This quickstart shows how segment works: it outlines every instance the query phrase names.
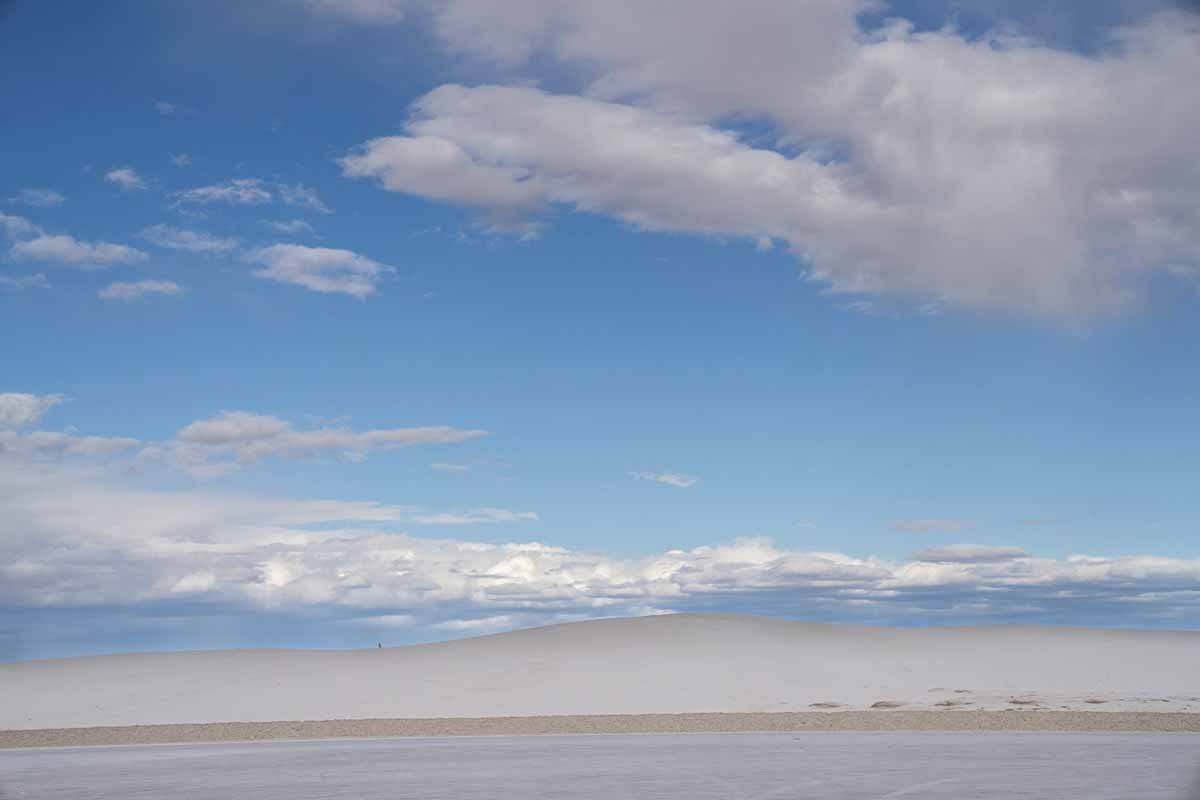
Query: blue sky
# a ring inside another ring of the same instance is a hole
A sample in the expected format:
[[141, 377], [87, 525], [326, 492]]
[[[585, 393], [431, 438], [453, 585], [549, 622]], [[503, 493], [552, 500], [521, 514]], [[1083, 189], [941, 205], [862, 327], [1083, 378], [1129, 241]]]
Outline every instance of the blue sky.
[[340, 646], [424, 640], [604, 614], [721, 610], [904, 624], [1013, 621], [1193, 628], [1200, 581], [1195, 514], [1200, 178], [1192, 139], [1200, 97], [1186, 78], [1200, 62], [1200, 29], [1190, 11], [1174, 4], [1066, 3], [1051, 17], [1029, 4], [912, 2], [865, 14], [852, 2], [753, 2], [735, 23], [706, 2], [679, 16], [533, 0], [506, 5], [476, 0], [265, 0], [257, 5], [120, 2], [97, 7], [16, 1], [0, 5], [0, 334], [5, 342], [0, 414], [0, 658], [21, 658], [129, 649], [255, 645]]

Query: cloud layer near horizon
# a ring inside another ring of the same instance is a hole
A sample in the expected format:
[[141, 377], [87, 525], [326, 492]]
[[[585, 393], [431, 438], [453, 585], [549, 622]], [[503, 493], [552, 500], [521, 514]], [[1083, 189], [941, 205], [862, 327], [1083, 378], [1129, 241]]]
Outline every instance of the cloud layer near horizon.
[[[958, 545], [929, 549], [906, 561], [786, 549], [760, 537], [626, 558], [527, 541], [496, 543], [412, 536], [401, 526], [458, 521], [415, 513], [413, 508], [373, 503], [271, 499], [236, 494], [155, 491], [115, 485], [98, 474], [63, 467], [33, 471], [0, 464], [0, 604], [8, 608], [156, 608], [175, 603], [201, 614], [205, 607], [253, 613], [330, 614], [358, 623], [395, 625], [400, 618], [417, 628], [470, 630], [472, 621], [502, 619], [501, 627], [573, 618], [678, 611], [749, 609], [814, 618], [896, 622], [1063, 621], [1109, 625], [1144, 623], [1194, 628], [1200, 606], [1200, 560], [1151, 556], [1039, 558], [1016, 548]], [[534, 515], [482, 508], [463, 517], [526, 518]]]

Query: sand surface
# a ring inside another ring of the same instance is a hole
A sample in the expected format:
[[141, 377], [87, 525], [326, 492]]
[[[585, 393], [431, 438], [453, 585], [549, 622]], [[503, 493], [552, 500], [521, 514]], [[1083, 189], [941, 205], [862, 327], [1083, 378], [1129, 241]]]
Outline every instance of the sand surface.
[[928, 711], [946, 715], [984, 711], [1200, 712], [1200, 633], [1121, 631], [1025, 626], [901, 629], [815, 624], [736, 616], [680, 615], [575, 623], [431, 645], [360, 651], [226, 651], [122, 655], [0, 664], [0, 730], [17, 730], [301, 720], [411, 720], [455, 718], [830, 711]]
[[580, 736], [390, 739], [0, 751], [0, 797], [90, 800], [254, 798], [258, 800], [358, 800], [510, 798], [568, 800], [648, 799], [667, 800], [752, 800], [816, 798], [823, 800], [972, 800], [1030, 798], [1061, 800], [1178, 800], [1200, 797], [1197, 737], [1164, 734], [926, 733], [781, 733], [635, 736]]
[[587, 734], [644, 734], [851, 731], [865, 732], [930, 731], [1097, 733], [1200, 733], [1200, 713], [1027, 711], [870, 710], [866, 711], [698, 714], [668, 714], [300, 721], [191, 724], [0, 731], [0, 749], [15, 748], [64, 747], [359, 738], [564, 735]]

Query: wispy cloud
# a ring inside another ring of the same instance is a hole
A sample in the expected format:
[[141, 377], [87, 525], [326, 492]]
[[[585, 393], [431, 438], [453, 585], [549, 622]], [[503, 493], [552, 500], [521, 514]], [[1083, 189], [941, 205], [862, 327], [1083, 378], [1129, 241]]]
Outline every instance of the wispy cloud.
[[156, 102], [154, 107], [157, 112], [158, 113], [163, 116], [168, 116], [174, 114], [177, 109], [176, 104], [161, 100]]
[[359, 462], [372, 453], [414, 446], [458, 443], [485, 436], [487, 431], [446, 426], [427, 426], [357, 431], [343, 425], [299, 430], [291, 423], [276, 416], [242, 411], [225, 411], [212, 417], [192, 422], [181, 429], [173, 440], [148, 446], [139, 457], [144, 461], [164, 461], [199, 478], [217, 477], [268, 459], [317, 459], [326, 457]]
[[104, 176], [105, 180], [116, 185], [123, 191], [127, 191], [144, 190], [148, 188], [146, 182], [137, 172], [133, 167], [126, 166], [110, 169]]
[[141, 280], [133, 282], [114, 282], [99, 290], [97, 294], [100, 299], [112, 301], [134, 302], [153, 295], [162, 295], [171, 296], [183, 293], [183, 288], [174, 282], [162, 280]]
[[260, 179], [254, 178], [233, 179], [224, 183], [207, 185], [178, 192], [171, 194], [176, 200], [176, 204], [205, 205], [217, 203], [234, 206], [239, 205], [263, 205], [272, 202], [273, 196]]
[[236, 249], [238, 242], [233, 238], [223, 238], [192, 230], [178, 228], [163, 224], [157, 224], [141, 230], [140, 237], [162, 248], [202, 253], [213, 253], [224, 254]]
[[[39, 422], [47, 412], [63, 403], [65, 399], [61, 394], [41, 395], [9, 392], [0, 394], [0, 457], [38, 460], [70, 457], [86, 457], [108, 456], [130, 450], [139, 444], [138, 440], [127, 437], [81, 436], [70, 430], [62, 432], [26, 429]], [[0, 531], [0, 549], [3, 545], [4, 534]], [[5, 507], [0, 502], [0, 515]]]
[[314, 230], [308, 222], [300, 219], [282, 220], [281, 221], [269, 220], [259, 220], [262, 224], [279, 233], [294, 235], [305, 234], [310, 235], [314, 234]]
[[954, 544], [924, 549], [914, 555], [914, 560], [925, 562], [956, 563], [980, 563], [997, 562], [1030, 557], [1030, 553], [1021, 548], [1008, 546], [995, 546], [972, 544]]
[[644, 471], [628, 473], [633, 477], [640, 480], [654, 482], [678, 488], [689, 488], [693, 486], [699, 481], [697, 477], [680, 473], [667, 471], [659, 472], [652, 472]]
[[61, 192], [51, 189], [26, 188], [19, 191], [15, 195], [7, 199], [11, 202], [39, 208], [49, 208], [61, 205], [65, 202], [66, 198]]
[[538, 515], [534, 512], [518, 512], [497, 508], [483, 508], [465, 512], [453, 512], [417, 515], [410, 518], [413, 523], [425, 525], [468, 525], [498, 523], [529, 522], [538, 520]]
[[23, 217], [14, 215], [7, 215], [0, 211], [0, 231], [2, 231], [7, 239], [17, 239], [23, 237], [36, 235], [40, 230], [27, 219]]
[[183, 167], [190, 166], [192, 162], [189, 154], [185, 153], [169, 153], [169, 159], [172, 164], [177, 167]]
[[403, 21], [412, 7], [410, 0], [296, 0], [313, 12], [328, 17], [336, 18], [352, 23], [368, 25], [394, 25]]
[[958, 532], [972, 527], [971, 523], [956, 519], [945, 519], [924, 518], [918, 519], [895, 520], [891, 523], [891, 527], [897, 530], [918, 533], [928, 533], [941, 532], [945, 533]]
[[464, 472], [470, 470], [470, 465], [441, 462], [436, 462], [431, 464], [430, 463], [430, 468], [436, 471]]
[[41, 273], [14, 276], [0, 275], [0, 287], [11, 290], [42, 289], [48, 289], [51, 285], [45, 274]]
[[291, 186], [282, 183], [277, 187], [280, 198], [286, 205], [314, 211], [324, 214], [331, 214], [332, 210], [328, 208], [320, 198], [316, 189], [304, 186], [301, 182]]

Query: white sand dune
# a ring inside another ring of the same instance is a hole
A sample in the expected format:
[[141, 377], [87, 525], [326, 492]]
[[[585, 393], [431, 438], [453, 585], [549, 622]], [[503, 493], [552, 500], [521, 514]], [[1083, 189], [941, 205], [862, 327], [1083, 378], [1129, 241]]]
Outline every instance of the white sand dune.
[[677, 615], [574, 623], [437, 644], [363, 651], [222, 651], [124, 655], [0, 664], [0, 730], [151, 724], [293, 720], [720, 712], [805, 711], [820, 703], [853, 710], [894, 703], [903, 708], [1050, 709], [1149, 711], [1200, 711], [1200, 633], [1124, 631], [1028, 626], [902, 629], [817, 624], [723, 615]]

